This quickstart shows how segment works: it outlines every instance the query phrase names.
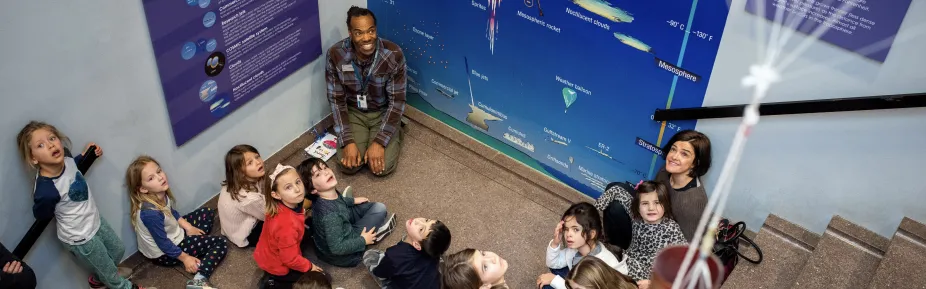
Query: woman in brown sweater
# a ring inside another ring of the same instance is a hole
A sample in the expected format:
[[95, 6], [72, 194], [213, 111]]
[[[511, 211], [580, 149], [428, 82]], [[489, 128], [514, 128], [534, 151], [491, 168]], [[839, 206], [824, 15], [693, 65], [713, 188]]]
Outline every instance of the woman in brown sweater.
[[[701, 182], [700, 177], [707, 173], [711, 165], [711, 144], [709, 138], [702, 133], [692, 130], [685, 130], [677, 133], [667, 142], [663, 150], [666, 162], [656, 175], [655, 180], [662, 183], [668, 188], [672, 212], [684, 235], [688, 242], [692, 240], [702, 213], [708, 201], [706, 190]], [[631, 239], [629, 211], [630, 202], [633, 197], [631, 191], [632, 185], [623, 183], [612, 183], [595, 202], [595, 207], [602, 212], [605, 235], [609, 243], [613, 244], [626, 249]]]

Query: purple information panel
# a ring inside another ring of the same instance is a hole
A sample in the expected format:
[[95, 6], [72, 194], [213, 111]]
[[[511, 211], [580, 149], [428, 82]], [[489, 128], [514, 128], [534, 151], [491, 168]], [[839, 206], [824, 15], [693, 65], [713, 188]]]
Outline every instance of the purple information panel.
[[821, 40], [860, 54], [875, 61], [884, 62], [890, 50], [894, 38], [898, 31], [912, 0], [747, 0], [746, 9], [749, 13], [756, 15], [760, 13], [757, 5], [764, 6], [764, 17], [775, 22], [777, 10], [783, 9], [781, 20], [787, 27], [792, 27], [801, 32], [809, 35], [821, 25], [829, 24], [829, 29], [820, 36]]
[[286, 77], [320, 56], [322, 52], [318, 0], [143, 0], [150, 35], [176, 145], [180, 146], [224, 117]]

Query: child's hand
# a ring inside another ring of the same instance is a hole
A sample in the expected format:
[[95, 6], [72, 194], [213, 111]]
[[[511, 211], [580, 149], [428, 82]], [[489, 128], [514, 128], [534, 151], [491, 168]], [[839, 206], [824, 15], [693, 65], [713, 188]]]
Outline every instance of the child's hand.
[[375, 229], [377, 228], [370, 228], [368, 232], [367, 229], [368, 228], [364, 228], [362, 233], [361, 234], [365, 241], [366, 245], [370, 245], [374, 243], [375, 235]]
[[364, 203], [369, 201], [368, 198], [362, 197], [358, 197], [354, 199], [354, 204], [356, 205]]
[[192, 256], [188, 255], [186, 255], [187, 257], [181, 260], [183, 262], [185, 270], [189, 273], [193, 274], [197, 272], [200, 262], [200, 260]]
[[88, 151], [91, 146], [96, 146], [95, 150], [94, 151], [94, 152], [98, 158], [99, 157], [102, 156], [103, 152], [101, 147], [96, 145], [95, 143], [91, 142], [87, 144], [82, 155], [87, 156]]
[[312, 271], [319, 272], [323, 272], [323, 269], [315, 264], [313, 264], [311, 270]]
[[554, 231], [554, 235], [552, 245], [550, 246], [555, 247], [559, 247], [561, 240], [562, 233], [562, 229], [564, 225], [564, 221], [561, 220], [557, 225]]
[[194, 226], [190, 226], [184, 230], [186, 231], [186, 232], [188, 236], [192, 236], [203, 235], [206, 233], [204, 231]]
[[551, 273], [546, 273], [539, 276], [537, 280], [537, 288], [540, 288], [544, 286], [549, 285], [555, 278], [557, 276]]
[[650, 280], [639, 280], [641, 281], [637, 281], [638, 288], [641, 289], [648, 289], [650, 284]]
[[2, 272], [9, 274], [18, 274], [22, 272], [22, 266], [20, 262], [16, 261], [6, 263], [3, 267]]

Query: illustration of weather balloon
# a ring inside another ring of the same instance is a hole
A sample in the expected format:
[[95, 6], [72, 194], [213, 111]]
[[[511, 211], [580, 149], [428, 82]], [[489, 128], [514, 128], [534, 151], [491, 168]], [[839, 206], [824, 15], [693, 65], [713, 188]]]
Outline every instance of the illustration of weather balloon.
[[577, 94], [576, 91], [568, 87], [564, 87], [562, 91], [563, 96], [566, 108], [564, 111], [565, 114], [567, 112], [569, 107], [575, 102], [577, 98]]

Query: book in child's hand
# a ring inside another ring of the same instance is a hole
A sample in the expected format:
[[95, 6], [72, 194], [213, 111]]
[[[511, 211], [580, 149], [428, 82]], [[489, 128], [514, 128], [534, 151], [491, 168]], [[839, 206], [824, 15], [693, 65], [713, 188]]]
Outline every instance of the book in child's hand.
[[337, 138], [334, 134], [326, 133], [324, 136], [318, 139], [304, 150], [310, 156], [319, 158], [327, 162], [331, 157], [335, 155], [337, 148]]
[[390, 234], [395, 229], [396, 225], [396, 217], [394, 213], [387, 218], [383, 225], [377, 228], [375, 237], [374, 242], [378, 242], [382, 240]]

